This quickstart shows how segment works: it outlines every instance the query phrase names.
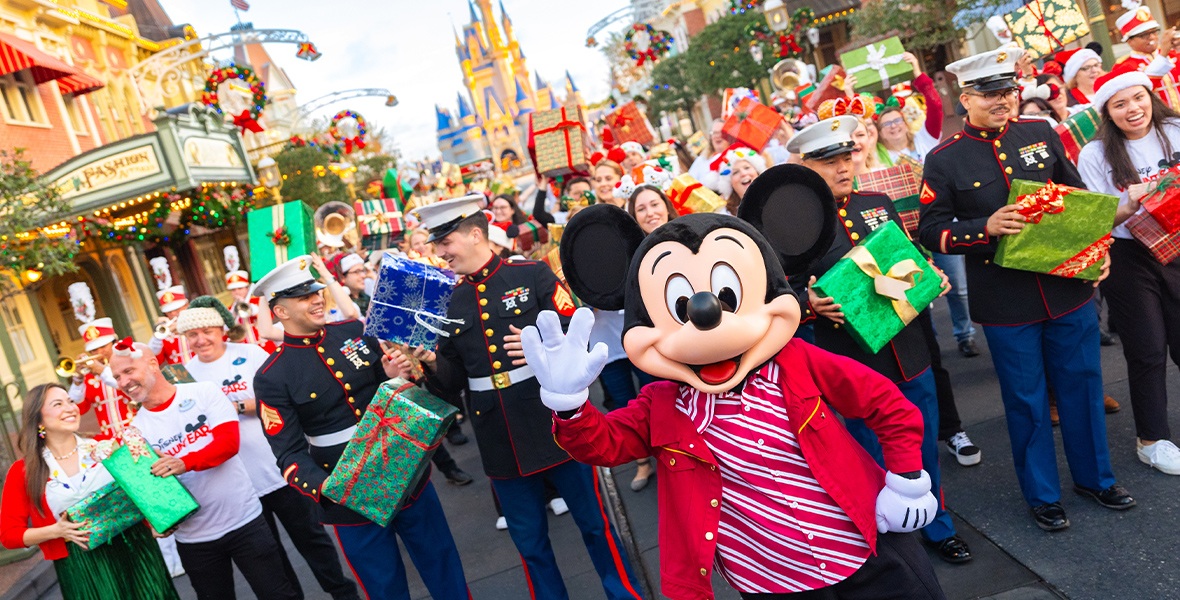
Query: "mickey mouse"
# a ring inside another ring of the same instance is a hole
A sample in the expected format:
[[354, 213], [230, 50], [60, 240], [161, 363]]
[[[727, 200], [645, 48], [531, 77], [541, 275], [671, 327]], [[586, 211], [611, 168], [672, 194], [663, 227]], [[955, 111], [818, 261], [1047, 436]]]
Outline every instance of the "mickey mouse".
[[[829, 249], [835, 235], [835, 204], [826, 183], [812, 171], [794, 164], [772, 168], [753, 182], [744, 201], [763, 210], [746, 221], [722, 214], [689, 214], [645, 235], [623, 210], [609, 205], [589, 206], [569, 221], [563, 236], [561, 259], [570, 287], [586, 304], [604, 310], [625, 310], [622, 344], [635, 367], [664, 380], [644, 387], [637, 399], [606, 416], [587, 403], [589, 387], [607, 361], [605, 344], [586, 350], [594, 313], [579, 308], [564, 335], [557, 314], [547, 310], [521, 335], [524, 354], [541, 385], [541, 401], [555, 412], [554, 437], [577, 461], [611, 467], [652, 455], [659, 463], [661, 589], [672, 600], [713, 598], [710, 576], [714, 566], [745, 599], [812, 598], [944, 598], [927, 556], [911, 533], [932, 521], [937, 505], [920, 453], [923, 425], [921, 414], [889, 380], [852, 359], [834, 355], [794, 338], [802, 310], [783, 273], [800, 273]], [[880, 439], [888, 472], [882, 471], [839, 422], [836, 414], [864, 420]]]

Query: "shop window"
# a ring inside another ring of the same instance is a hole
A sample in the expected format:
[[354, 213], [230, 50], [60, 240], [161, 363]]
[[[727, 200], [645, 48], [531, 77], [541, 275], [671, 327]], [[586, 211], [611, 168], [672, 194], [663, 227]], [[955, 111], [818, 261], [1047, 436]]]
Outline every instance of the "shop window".
[[211, 291], [214, 295], [226, 292], [225, 281], [225, 271], [223, 255], [219, 245], [215, 244], [212, 238], [208, 238], [197, 243], [197, 254]]
[[37, 88], [26, 70], [0, 77], [0, 91], [4, 99], [5, 116], [9, 122], [48, 124], [44, 109]]
[[36, 356], [27, 334], [19, 309], [13, 306], [8, 301], [0, 302], [0, 313], [3, 317], [3, 321], [18, 358], [20, 364], [26, 364], [35, 360]]
[[76, 95], [71, 94], [63, 97], [64, 102], [73, 128], [76, 134], [84, 135], [88, 134], [88, 130], [84, 120], [82, 102]]

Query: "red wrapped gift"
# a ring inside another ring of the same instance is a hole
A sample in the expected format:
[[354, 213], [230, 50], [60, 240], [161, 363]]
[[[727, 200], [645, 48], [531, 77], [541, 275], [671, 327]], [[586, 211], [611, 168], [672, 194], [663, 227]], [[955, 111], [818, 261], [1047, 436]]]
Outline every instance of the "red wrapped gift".
[[646, 119], [639, 110], [635, 102], [631, 101], [619, 107], [605, 119], [617, 145], [629, 141], [633, 141], [649, 147], [654, 141], [656, 137], [648, 125]]
[[840, 98], [845, 96], [843, 89], [843, 83], [845, 75], [845, 71], [841, 65], [832, 65], [832, 67], [816, 87], [814, 91], [807, 100], [805, 105], [810, 111], [815, 111], [820, 104], [826, 100]]
[[402, 214], [398, 207], [397, 200], [389, 198], [363, 201], [356, 201], [354, 205], [359, 233], [362, 236], [386, 234], [395, 234], [401, 232], [404, 227], [402, 220]]
[[1140, 211], [1127, 220], [1124, 224], [1137, 241], [1144, 245], [1158, 262], [1166, 265], [1180, 255], [1180, 232], [1169, 234], [1150, 214]]
[[723, 132], [732, 138], [747, 145], [756, 151], [761, 151], [767, 144], [782, 121], [782, 116], [772, 109], [749, 98], [743, 98], [738, 104], [736, 109], [723, 125]]
[[1164, 231], [1170, 234], [1180, 231], [1180, 173], [1174, 168], [1162, 173], [1153, 192], [1142, 201], [1143, 208], [1157, 221]]
[[551, 177], [575, 173], [585, 173], [589, 171], [589, 139], [582, 121], [583, 117], [580, 107], [570, 115], [565, 107], [557, 109], [538, 111], [531, 114], [529, 122], [528, 150], [537, 172]]

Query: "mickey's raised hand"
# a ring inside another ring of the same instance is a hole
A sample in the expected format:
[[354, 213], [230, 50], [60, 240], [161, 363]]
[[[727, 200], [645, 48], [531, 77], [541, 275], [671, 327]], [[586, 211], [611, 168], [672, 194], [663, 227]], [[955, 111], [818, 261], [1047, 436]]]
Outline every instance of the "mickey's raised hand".
[[599, 343], [592, 349], [587, 351], [588, 338], [594, 322], [593, 310], [587, 308], [579, 308], [571, 319], [567, 334], [563, 334], [558, 314], [553, 311], [542, 311], [537, 318], [536, 326], [526, 326], [521, 335], [521, 342], [527, 363], [532, 369], [541, 387], [540, 393], [542, 402], [550, 409], [558, 412], [578, 409], [588, 400], [588, 387], [596, 379], [606, 363], [608, 350], [604, 343]]

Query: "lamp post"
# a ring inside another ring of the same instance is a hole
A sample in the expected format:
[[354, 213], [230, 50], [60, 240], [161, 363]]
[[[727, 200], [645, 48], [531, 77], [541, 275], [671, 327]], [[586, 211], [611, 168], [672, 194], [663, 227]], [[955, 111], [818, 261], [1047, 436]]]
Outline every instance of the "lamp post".
[[789, 24], [789, 17], [787, 8], [782, 0], [767, 0], [763, 5], [763, 11], [770, 29], [775, 32], [782, 32], [786, 30]]
[[283, 177], [278, 168], [276, 161], [271, 157], [267, 156], [260, 160], [257, 165], [258, 176], [260, 181], [276, 199], [276, 204], [281, 202], [281, 197], [279, 191], [282, 187]]

